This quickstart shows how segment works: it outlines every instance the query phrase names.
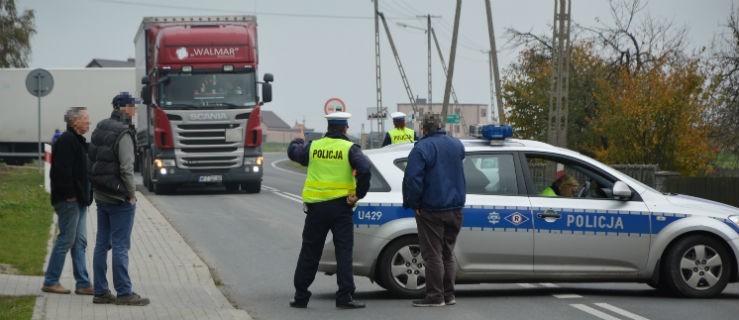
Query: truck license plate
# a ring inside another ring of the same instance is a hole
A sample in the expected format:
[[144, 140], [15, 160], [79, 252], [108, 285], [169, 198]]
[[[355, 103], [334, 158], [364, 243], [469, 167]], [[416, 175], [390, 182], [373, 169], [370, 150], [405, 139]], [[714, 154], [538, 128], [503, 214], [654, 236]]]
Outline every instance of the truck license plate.
[[211, 175], [207, 176], [199, 176], [198, 182], [221, 182], [222, 180], [222, 175]]

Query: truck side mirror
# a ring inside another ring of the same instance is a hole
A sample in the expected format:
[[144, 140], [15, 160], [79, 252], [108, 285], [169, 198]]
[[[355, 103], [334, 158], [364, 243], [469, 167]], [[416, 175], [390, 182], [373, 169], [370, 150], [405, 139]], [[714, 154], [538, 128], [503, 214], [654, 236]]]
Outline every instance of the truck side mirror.
[[151, 103], [151, 87], [148, 85], [144, 85], [141, 90], [141, 97], [142, 103], [146, 105], [150, 105]]
[[274, 80], [273, 74], [269, 73], [265, 73], [263, 77], [264, 82], [273, 82]]
[[266, 78], [265, 81], [262, 85], [262, 102], [264, 103], [273, 101], [272, 100], [272, 90], [271, 83], [267, 82], [266, 83]]

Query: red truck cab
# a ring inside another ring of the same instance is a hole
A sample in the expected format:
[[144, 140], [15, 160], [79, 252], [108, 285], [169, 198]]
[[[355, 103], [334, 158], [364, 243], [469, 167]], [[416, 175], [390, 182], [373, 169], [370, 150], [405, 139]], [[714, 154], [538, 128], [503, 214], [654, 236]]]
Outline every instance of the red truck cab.
[[[177, 185], [222, 183], [229, 190], [242, 190], [248, 192], [259, 192], [261, 188], [263, 159], [261, 150], [262, 134], [260, 123], [260, 106], [272, 99], [271, 83], [273, 75], [265, 74], [262, 82], [258, 81], [257, 74], [258, 61], [256, 20], [255, 16], [219, 16], [215, 17], [150, 17], [144, 18], [135, 39], [137, 84], [143, 101], [136, 126], [138, 159], [144, 183], [151, 191], [158, 193], [173, 191]], [[261, 97], [257, 92], [257, 85], [261, 85]]]

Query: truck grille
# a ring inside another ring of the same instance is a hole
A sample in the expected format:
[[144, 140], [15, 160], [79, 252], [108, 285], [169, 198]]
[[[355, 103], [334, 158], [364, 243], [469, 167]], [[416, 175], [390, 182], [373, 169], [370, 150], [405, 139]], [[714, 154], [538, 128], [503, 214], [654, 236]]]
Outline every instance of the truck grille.
[[240, 150], [242, 146], [239, 142], [226, 142], [226, 130], [240, 128], [240, 124], [229, 124], [231, 123], [217, 124], [212, 123], [204, 124], [191, 124], [174, 125], [176, 132], [176, 142], [180, 151], [177, 155], [177, 162], [179, 167], [190, 169], [221, 169], [238, 167], [242, 165], [243, 152]]

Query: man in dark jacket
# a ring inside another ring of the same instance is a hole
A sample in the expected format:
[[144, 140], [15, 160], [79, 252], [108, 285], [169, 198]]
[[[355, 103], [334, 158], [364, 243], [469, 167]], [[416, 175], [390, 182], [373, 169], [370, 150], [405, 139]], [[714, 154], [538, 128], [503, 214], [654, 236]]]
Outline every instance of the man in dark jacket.
[[311, 294], [308, 289], [315, 277], [328, 231], [332, 232], [337, 264], [337, 281], [339, 289], [336, 293], [336, 307], [343, 309], [365, 308], [364, 304], [353, 299], [355, 288], [352, 267], [353, 241], [353, 208], [357, 201], [365, 196], [369, 189], [370, 173], [370, 161], [362, 152], [360, 147], [349, 140], [346, 136], [350, 114], [345, 112], [336, 112], [326, 116], [328, 123], [327, 133], [323, 138], [305, 143], [302, 133], [291, 142], [288, 148], [288, 155], [291, 160], [308, 167], [305, 184], [302, 194], [306, 216], [302, 237], [302, 245], [294, 277], [295, 294], [289, 305], [295, 308], [306, 308]]
[[72, 291], [63, 287], [59, 282], [67, 253], [71, 250], [73, 272], [76, 283], [76, 294], [92, 295], [93, 291], [88, 275], [86, 264], [86, 222], [87, 208], [91, 204], [92, 194], [87, 178], [88, 167], [87, 162], [87, 143], [83, 134], [89, 131], [90, 121], [85, 107], [73, 107], [66, 112], [64, 119], [67, 124], [67, 130], [61, 134], [52, 148], [52, 160], [50, 172], [51, 192], [51, 203], [58, 217], [58, 224], [59, 232], [46, 269], [42, 291], [46, 292], [67, 294]]
[[462, 212], [466, 199], [466, 190], [463, 165], [465, 154], [464, 146], [458, 139], [448, 136], [441, 128], [441, 121], [439, 115], [427, 115], [422, 121], [422, 130], [425, 136], [419, 140], [409, 154], [402, 185], [403, 207], [414, 209], [418, 230], [419, 242], [422, 256], [425, 262], [426, 278], [426, 295], [424, 299], [412, 301], [414, 306], [420, 307], [452, 305], [456, 303], [454, 290], [455, 272], [455, 264], [453, 251], [462, 221]]
[[[133, 291], [128, 271], [128, 252], [130, 248], [136, 205], [136, 192], [134, 178], [135, 144], [131, 121], [136, 111], [135, 107], [136, 99], [126, 92], [122, 92], [114, 97], [112, 103], [114, 109], [110, 118], [99, 122], [92, 135], [89, 156], [92, 163], [91, 170], [91, 180], [94, 187], [98, 221], [98, 228], [93, 257], [94, 291], [93, 303], [143, 306], [149, 304], [149, 299], [142, 297]], [[112, 249], [112, 274], [117, 297], [110, 292], [106, 276], [107, 270], [107, 252]]]

